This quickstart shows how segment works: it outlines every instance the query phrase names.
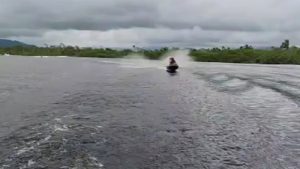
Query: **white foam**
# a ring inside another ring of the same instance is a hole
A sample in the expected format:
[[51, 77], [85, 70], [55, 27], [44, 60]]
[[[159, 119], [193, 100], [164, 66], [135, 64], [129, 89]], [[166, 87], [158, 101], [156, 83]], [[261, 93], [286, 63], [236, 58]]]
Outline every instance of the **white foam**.
[[54, 131], [64, 131], [62, 132], [67, 131], [70, 129], [67, 127], [67, 125], [60, 126], [56, 124], [55, 126], [54, 124]]
[[68, 150], [64, 149], [60, 152], [65, 153], [67, 153], [67, 151]]
[[279, 83], [266, 80], [260, 79], [256, 80], [255, 81], [255, 82], [261, 85], [271, 88], [279, 89], [280, 91], [285, 92], [289, 94], [296, 95], [296, 96], [300, 96], [300, 89], [297, 87], [290, 86], [288, 85], [284, 85]]
[[11, 166], [9, 165], [2, 165], [2, 167], [0, 169], [10, 168], [9, 167]]
[[246, 83], [248, 82], [237, 79], [233, 79], [224, 83], [224, 86], [229, 87], [243, 87], [244, 86], [248, 84]]
[[62, 119], [58, 118], [53, 119], [58, 122], [62, 122]]
[[32, 57], [39, 58], [48, 58], [50, 56], [34, 56]]
[[91, 160], [92, 164], [93, 165], [101, 168], [105, 166], [101, 163], [97, 161], [99, 160], [95, 157], [91, 156], [88, 158]]
[[77, 116], [77, 114], [69, 114], [71, 115], [67, 115], [63, 116], [63, 118], [67, 118]]
[[218, 81], [225, 81], [229, 79], [229, 77], [225, 75], [216, 75], [212, 77], [211, 80]]
[[36, 162], [32, 160], [29, 160], [27, 166], [30, 167], [35, 164], [36, 164]]
[[48, 141], [51, 137], [51, 135], [47, 136], [47, 137], [43, 139], [43, 143], [44, 142]]
[[189, 50], [177, 50], [175, 51], [171, 51], [164, 55], [161, 60], [154, 60], [144, 59], [146, 58], [142, 55], [131, 55], [124, 58], [126, 59], [119, 59], [119, 60], [115, 62], [107, 61], [102, 61], [100, 62], [107, 63], [112, 63], [121, 64], [119, 65], [123, 68], [140, 69], [151, 68], [161, 69], [165, 69], [166, 65], [170, 64], [169, 63], [169, 58], [173, 56], [178, 63], [180, 67], [188, 67], [192, 62], [191, 63], [191, 58], [188, 56], [189, 52]]
[[98, 62], [102, 63], [115, 64], [121, 64], [118, 62], [114, 61], [100, 60]]
[[34, 149], [34, 147], [32, 146], [30, 147], [26, 147], [19, 150], [18, 150], [16, 154], [19, 155], [23, 154]]
[[4, 160], [8, 162], [12, 161], [12, 159], [11, 158], [7, 158], [7, 159]]

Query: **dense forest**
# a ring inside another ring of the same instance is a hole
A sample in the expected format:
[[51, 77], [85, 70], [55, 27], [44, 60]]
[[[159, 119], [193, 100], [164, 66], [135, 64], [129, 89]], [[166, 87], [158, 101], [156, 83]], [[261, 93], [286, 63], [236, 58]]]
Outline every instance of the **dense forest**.
[[170, 50], [168, 48], [164, 48], [152, 50], [147, 50], [141, 49], [137, 50], [127, 49], [122, 49], [100, 48], [81, 48], [77, 46], [73, 47], [74, 46], [67, 46], [61, 45], [59, 46], [42, 47], [30, 46], [16, 46], [12, 47], [0, 48], [0, 55], [8, 54], [12, 55], [33, 56], [63, 56], [86, 57], [109, 58], [121, 58], [127, 56], [131, 54], [139, 54], [144, 56], [148, 59], [159, 59]]
[[[195, 61], [208, 62], [216, 62], [239, 63], [251, 63], [274, 64], [300, 64], [300, 49], [294, 46], [290, 47], [289, 40], [285, 40], [279, 47], [274, 47], [266, 49], [256, 49], [249, 45], [242, 46], [238, 48], [233, 49], [224, 47], [220, 48], [200, 49], [190, 49], [190, 55]], [[143, 56], [148, 59], [160, 59], [164, 55], [170, 51], [175, 49], [164, 48], [152, 50], [142, 49], [138, 49], [134, 47], [133, 49], [122, 49], [100, 48], [84, 48], [69, 46], [60, 45], [58, 46], [48, 46], [44, 47], [28, 46], [24, 46], [4, 47], [0, 48], [0, 55], [8, 54], [12, 55], [33, 56], [63, 56], [86, 57], [111, 58], [121, 58], [133, 54], [138, 54]]]
[[285, 40], [280, 47], [273, 47], [269, 49], [255, 49], [249, 45], [242, 46], [237, 49], [233, 49], [222, 47], [223, 48], [201, 49], [198, 50], [194, 49], [191, 50], [190, 55], [195, 61], [208, 62], [216, 62], [239, 63], [251, 63], [274, 64], [300, 64], [300, 48], [294, 47], [289, 47], [289, 40]]

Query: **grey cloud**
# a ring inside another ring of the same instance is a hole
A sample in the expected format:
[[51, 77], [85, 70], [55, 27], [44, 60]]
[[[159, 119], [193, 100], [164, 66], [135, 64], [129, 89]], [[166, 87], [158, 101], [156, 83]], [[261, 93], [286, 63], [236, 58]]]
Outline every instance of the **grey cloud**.
[[221, 31], [208, 31], [195, 27], [192, 29], [184, 29], [154, 28], [136, 28], [101, 31], [84, 31], [76, 30], [54, 31], [48, 32], [41, 37], [43, 38], [35, 37], [26, 37], [18, 38], [18, 40], [29, 41], [39, 45], [46, 41], [47, 43], [56, 45], [62, 42], [69, 45], [90, 46], [125, 47], [130, 47], [134, 45], [142, 47], [153, 46], [159, 47], [160, 46], [189, 47], [211, 47], [227, 45], [235, 47], [246, 44], [250, 44], [256, 46], [268, 46], [272, 45], [277, 46], [289, 35], [291, 42], [300, 44], [300, 31], [295, 35], [276, 32], [243, 32]]
[[289, 38], [300, 45], [300, 39], [298, 32], [300, 32], [300, 22], [298, 21], [300, 1], [296, 0], [283, 1], [277, 0], [194, 0], [81, 0], [0, 0], [0, 37], [11, 37], [35, 43], [40, 45], [44, 41], [51, 43], [66, 42], [74, 44], [79, 42], [73, 42], [81, 39], [72, 36], [84, 37], [80, 42], [82, 46], [91, 45], [98, 45], [99, 41], [109, 46], [117, 46], [128, 45], [132, 43], [144, 45], [166, 45], [207, 46], [229, 44], [233, 46], [243, 43], [264, 44], [272, 44], [278, 43], [285, 38]]
[[151, 6], [143, 6], [144, 4], [139, 1], [127, 1], [128, 3], [119, 0], [114, 3], [111, 1], [104, 1], [88, 0], [84, 1], [78, 0], [56, 0], [52, 1], [36, 0], [24, 0], [17, 3], [6, 0], [1, 0], [4, 1], [4, 5], [0, 6], [1, 11], [5, 11], [0, 20], [0, 24], [5, 28], [20, 27], [18, 28], [45, 29], [53, 29], [62, 30], [67, 29], [90, 30], [104, 30], [116, 28], [143, 27], [153, 27], [154, 19], [156, 17], [152, 13], [156, 10], [151, 8]]
[[0, 6], [3, 16], [0, 20], [1, 25], [5, 27], [11, 27], [53, 29], [104, 30], [118, 28], [141, 27], [150, 27], [163, 26], [176, 29], [187, 28], [198, 26], [208, 30], [257, 31], [273, 29], [281, 30], [287, 29], [285, 25], [299, 29], [300, 25], [296, 19], [299, 14], [295, 6], [300, 4], [295, 0], [290, 0], [288, 3], [276, 0], [267, 0], [263, 1], [257, 0], [248, 1], [232, 0], [225, 0], [221, 2], [217, 0], [189, 0], [185, 1], [179, 0], [142, 0], [84, 0], [54, 0], [50, 1], [46, 0], [24, 0], [20, 1], [14, 0], [2, 0], [2, 5]]
[[46, 30], [40, 30], [24, 29], [0, 29], [0, 37], [3, 38], [8, 38], [14, 36], [24, 36], [35, 37], [39, 37], [43, 35], [45, 31]]

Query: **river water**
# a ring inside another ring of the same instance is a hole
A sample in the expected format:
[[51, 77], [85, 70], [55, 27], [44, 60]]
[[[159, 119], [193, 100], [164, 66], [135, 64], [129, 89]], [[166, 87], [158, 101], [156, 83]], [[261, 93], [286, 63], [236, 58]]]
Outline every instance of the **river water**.
[[288, 65], [253, 65], [185, 62], [177, 74], [166, 74], [162, 61], [152, 61], [128, 59], [102, 59], [57, 57], [55, 58], [0, 56], [0, 169], [52, 168], [58, 169], [165, 169], [300, 169], [300, 66]]

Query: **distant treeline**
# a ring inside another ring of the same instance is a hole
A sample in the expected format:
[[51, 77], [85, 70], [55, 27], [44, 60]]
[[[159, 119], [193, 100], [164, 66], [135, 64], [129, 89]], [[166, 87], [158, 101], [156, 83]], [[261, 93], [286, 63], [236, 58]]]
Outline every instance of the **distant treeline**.
[[[267, 49], [255, 49], [249, 45], [242, 46], [237, 49], [233, 49], [224, 47], [220, 48], [204, 49], [190, 49], [190, 55], [195, 61], [208, 62], [216, 62], [239, 63], [251, 63], [274, 64], [300, 64], [300, 49], [294, 46], [290, 48], [289, 40], [285, 40], [280, 47], [274, 47]], [[87, 57], [110, 58], [121, 58], [133, 54], [138, 54], [143, 56], [149, 59], [159, 59], [168, 52], [175, 49], [164, 48], [153, 50], [149, 50], [138, 48], [133, 47], [133, 49], [122, 49], [100, 48], [84, 48], [69, 46], [62, 45], [58, 46], [49, 46], [44, 47], [28, 46], [20, 46], [4, 48], [0, 48], [0, 55], [8, 54], [12, 55], [35, 56], [64, 56]]]
[[170, 50], [168, 48], [164, 48], [152, 50], [136, 49], [135, 50], [129, 49], [122, 49], [100, 48], [84, 48], [69, 46], [60, 45], [60, 46], [41, 47], [31, 46], [19, 46], [3, 48], [0, 48], [0, 55], [8, 54], [12, 55], [33, 56], [63, 56], [86, 57], [109, 58], [120, 58], [133, 54], [140, 54], [144, 56], [149, 59], [159, 59]]
[[243, 46], [238, 49], [233, 49], [222, 47], [223, 48], [203, 49], [198, 49], [200, 50], [193, 49], [190, 51], [190, 55], [195, 61], [208, 62], [215, 62], [238, 63], [250, 63], [273, 64], [300, 64], [300, 48], [294, 47], [289, 47], [289, 41], [285, 40], [280, 47], [273, 47], [269, 49], [254, 49], [252, 46], [248, 45]]

